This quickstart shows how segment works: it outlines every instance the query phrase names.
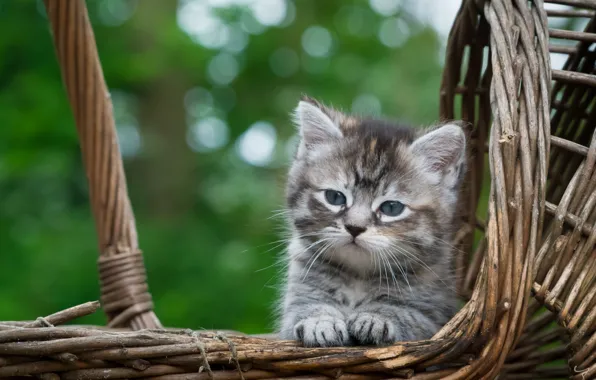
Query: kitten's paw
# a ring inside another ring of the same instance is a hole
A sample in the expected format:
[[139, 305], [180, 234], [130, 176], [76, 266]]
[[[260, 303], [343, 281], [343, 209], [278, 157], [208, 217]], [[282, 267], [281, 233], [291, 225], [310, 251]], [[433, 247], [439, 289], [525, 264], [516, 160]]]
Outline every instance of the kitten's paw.
[[297, 323], [294, 328], [294, 335], [296, 339], [302, 341], [305, 346], [312, 347], [344, 346], [349, 344], [349, 336], [346, 324], [343, 320], [329, 316], [314, 317], [307, 318]]
[[358, 343], [363, 344], [385, 345], [395, 343], [398, 339], [397, 328], [393, 321], [383, 316], [370, 313], [363, 312], [359, 313], [355, 313], [348, 318], [348, 330], [350, 334]]

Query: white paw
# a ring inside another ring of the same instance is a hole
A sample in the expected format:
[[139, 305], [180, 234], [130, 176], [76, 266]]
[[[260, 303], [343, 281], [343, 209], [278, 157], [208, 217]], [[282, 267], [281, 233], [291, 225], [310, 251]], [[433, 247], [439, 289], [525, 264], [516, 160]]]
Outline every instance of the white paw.
[[341, 346], [349, 344], [349, 336], [346, 324], [343, 320], [329, 316], [321, 316], [307, 318], [300, 321], [294, 326], [294, 333], [295, 339], [302, 341], [305, 346], [312, 347], [318, 347]]
[[353, 314], [348, 318], [348, 329], [351, 335], [358, 343], [363, 344], [386, 345], [396, 342], [398, 339], [397, 329], [394, 323], [389, 319], [380, 315], [362, 312]]

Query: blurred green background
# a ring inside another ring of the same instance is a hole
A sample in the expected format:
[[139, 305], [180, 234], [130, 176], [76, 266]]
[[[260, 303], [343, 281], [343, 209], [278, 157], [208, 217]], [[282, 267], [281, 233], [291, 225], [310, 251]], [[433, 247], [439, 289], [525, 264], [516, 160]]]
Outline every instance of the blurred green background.
[[[337, 0], [88, 0], [88, 6], [106, 79], [111, 92], [122, 153], [157, 314], [165, 325], [175, 327], [233, 329], [254, 333], [270, 331], [281, 268], [275, 264], [283, 248], [276, 243], [281, 237], [284, 222], [273, 215], [283, 207], [284, 175], [295, 137], [289, 116], [302, 92], [359, 114], [381, 114], [417, 124], [430, 124], [438, 119], [439, 88], [446, 36], [461, 1]], [[0, 320], [30, 320], [98, 297], [96, 237], [72, 114], [63, 88], [42, 1], [0, 1], [0, 301]], [[106, 319], [99, 313], [76, 323], [104, 324]]]

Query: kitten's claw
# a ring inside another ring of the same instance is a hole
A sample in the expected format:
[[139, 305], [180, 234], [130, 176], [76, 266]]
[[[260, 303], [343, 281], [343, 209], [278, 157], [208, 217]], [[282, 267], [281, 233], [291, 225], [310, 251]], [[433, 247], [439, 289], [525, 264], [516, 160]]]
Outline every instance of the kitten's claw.
[[349, 336], [346, 324], [343, 320], [329, 316], [322, 316], [307, 318], [297, 323], [294, 328], [294, 333], [295, 339], [300, 340], [305, 346], [312, 347], [320, 347], [341, 346], [348, 345], [349, 341]]
[[358, 343], [363, 344], [386, 345], [396, 342], [398, 339], [397, 329], [393, 321], [385, 317], [380, 315], [362, 312], [363, 313], [356, 313], [348, 318], [348, 329], [351, 335]]

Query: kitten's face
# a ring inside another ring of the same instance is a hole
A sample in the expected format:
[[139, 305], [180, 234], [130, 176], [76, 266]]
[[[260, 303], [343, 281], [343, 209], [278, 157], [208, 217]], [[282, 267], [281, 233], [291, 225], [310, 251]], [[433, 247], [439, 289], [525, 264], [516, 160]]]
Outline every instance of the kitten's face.
[[464, 159], [465, 138], [460, 126], [447, 125], [418, 137], [418, 131], [392, 125], [387, 122], [376, 120], [363, 120], [345, 115], [325, 107], [310, 98], [300, 102], [295, 115], [300, 129], [301, 142], [289, 175], [287, 194], [287, 201], [296, 236], [301, 237], [303, 248], [301, 254], [307, 256], [317, 255], [360, 271], [381, 270], [385, 264], [401, 266], [408, 271], [422, 265], [431, 265], [438, 260], [443, 260], [452, 230], [459, 181]]

